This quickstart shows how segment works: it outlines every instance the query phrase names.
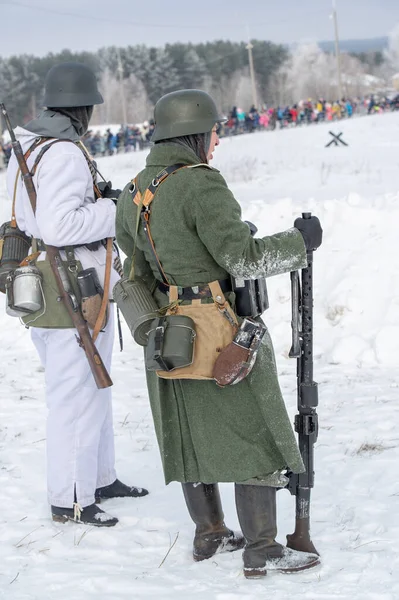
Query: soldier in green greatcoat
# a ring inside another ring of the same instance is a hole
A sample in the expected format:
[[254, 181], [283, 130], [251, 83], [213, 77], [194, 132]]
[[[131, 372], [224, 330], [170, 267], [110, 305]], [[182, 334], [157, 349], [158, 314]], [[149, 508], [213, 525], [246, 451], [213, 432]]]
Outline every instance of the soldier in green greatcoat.
[[[276, 542], [276, 490], [286, 485], [285, 468], [299, 474], [304, 468], [280, 390], [271, 338], [266, 332], [252, 372], [238, 384], [221, 388], [211, 381], [181, 379], [167, 380], [159, 378], [155, 372], [146, 371], [148, 391], [166, 482], [181, 481], [188, 510], [196, 526], [193, 555], [196, 561], [209, 558], [219, 551], [232, 551], [244, 547], [244, 572], [247, 577], [266, 575], [266, 569], [289, 571], [309, 568], [318, 563], [318, 557], [288, 549]], [[215, 129], [222, 120], [211, 97], [200, 90], [183, 90], [164, 95], [155, 106], [155, 129], [152, 139], [155, 143], [147, 158], [145, 169], [138, 174], [137, 185], [142, 195], [161, 169], [173, 165], [202, 165], [195, 168], [181, 169], [165, 180], [157, 191], [151, 206], [151, 232], [157, 254], [170, 284], [179, 286], [180, 299], [201, 297], [201, 287], [215, 280], [229, 282], [231, 276], [250, 279], [290, 272], [306, 266], [306, 249], [321, 246], [322, 232], [318, 219], [300, 220], [297, 227], [263, 238], [253, 238], [249, 227], [241, 218], [241, 209], [219, 171], [208, 165], [219, 142]], [[117, 240], [127, 259], [124, 266], [126, 275], [130, 273], [132, 255], [135, 247], [135, 274], [150, 288], [159, 307], [170, 304], [149, 242], [141, 225], [137, 228], [137, 206], [133, 203], [129, 183], [118, 200], [116, 230]], [[244, 538], [225, 527], [217, 482], [234, 482], [238, 515]], [[225, 295], [234, 310], [234, 293]]]

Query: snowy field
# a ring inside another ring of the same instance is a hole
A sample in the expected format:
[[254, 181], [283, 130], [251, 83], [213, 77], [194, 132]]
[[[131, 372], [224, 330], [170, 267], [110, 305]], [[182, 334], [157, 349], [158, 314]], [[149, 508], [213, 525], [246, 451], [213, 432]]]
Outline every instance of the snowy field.
[[[312, 497], [312, 538], [322, 557], [322, 567], [299, 575], [270, 575], [263, 581], [246, 581], [242, 574], [240, 553], [219, 556], [196, 565], [190, 555], [193, 531], [178, 484], [165, 487], [146, 391], [141, 351], [126, 332], [124, 353], [115, 346], [114, 379], [114, 409], [118, 475], [125, 482], [150, 488], [150, 495], [140, 500], [121, 499], [108, 501], [102, 506], [120, 518], [120, 523], [109, 531], [50, 521], [45, 488], [45, 409], [42, 371], [26, 330], [1, 310], [0, 393], [0, 598], [7, 600], [194, 600], [253, 600], [261, 598], [311, 600], [399, 600], [399, 368], [399, 113], [298, 129], [248, 135], [222, 140], [214, 164], [221, 170], [242, 205], [243, 217], [257, 223], [260, 236], [286, 229], [303, 210], [318, 214], [324, 228], [324, 244], [315, 255], [315, 378], [319, 383], [320, 436], [316, 449], [316, 485]], [[289, 275], [269, 280], [270, 310], [264, 315], [275, 344], [281, 383], [292, 420], [296, 410], [295, 362], [286, 358], [291, 343]], [[101, 159], [98, 168], [117, 186], [122, 186], [144, 166], [146, 152]], [[294, 529], [294, 500], [283, 490], [278, 495], [279, 541]], [[222, 489], [227, 525], [237, 528], [232, 484], [223, 484]], [[0, 174], [0, 222], [9, 218], [11, 202], [5, 198], [5, 174]], [[325, 148], [329, 130], [342, 131], [349, 147]]]

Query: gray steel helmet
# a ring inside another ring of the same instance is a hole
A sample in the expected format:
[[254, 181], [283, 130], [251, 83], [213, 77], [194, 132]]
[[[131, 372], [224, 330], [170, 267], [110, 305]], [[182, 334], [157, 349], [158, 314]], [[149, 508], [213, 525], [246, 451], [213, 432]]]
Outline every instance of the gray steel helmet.
[[187, 135], [205, 133], [210, 132], [215, 124], [226, 120], [218, 111], [215, 103], [211, 96], [204, 91], [192, 89], [186, 89], [167, 94], [160, 98], [155, 106], [154, 112], [155, 128], [151, 140], [154, 142]]
[[45, 93], [43, 102], [43, 106], [52, 108], [90, 106], [103, 103], [104, 101], [102, 96], [98, 90], [96, 77], [93, 71], [85, 65], [75, 62], [65, 62], [54, 66], [50, 69], [45, 78]]

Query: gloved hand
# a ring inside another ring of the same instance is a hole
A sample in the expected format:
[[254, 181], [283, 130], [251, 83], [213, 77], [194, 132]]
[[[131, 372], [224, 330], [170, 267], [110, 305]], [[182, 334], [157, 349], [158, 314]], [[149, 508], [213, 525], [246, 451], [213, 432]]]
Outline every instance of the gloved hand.
[[298, 229], [302, 235], [304, 240], [307, 251], [311, 251], [316, 249], [321, 246], [322, 241], [322, 237], [323, 231], [319, 219], [315, 216], [311, 216], [308, 220], [301, 217], [296, 219], [294, 223], [294, 227]]
[[252, 222], [248, 221], [243, 221], [249, 226], [251, 233], [252, 237], [253, 236], [257, 233], [258, 229]]
[[121, 193], [122, 190], [118, 189], [112, 189], [112, 185], [111, 181], [105, 182], [106, 181], [102, 181], [97, 183], [97, 187], [98, 187], [101, 193], [101, 197], [111, 199], [116, 203], [118, 198]]

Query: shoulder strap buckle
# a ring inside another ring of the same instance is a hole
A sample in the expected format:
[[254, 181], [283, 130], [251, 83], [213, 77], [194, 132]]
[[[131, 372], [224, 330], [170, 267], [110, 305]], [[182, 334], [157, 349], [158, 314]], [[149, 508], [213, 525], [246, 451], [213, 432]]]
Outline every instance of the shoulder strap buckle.
[[[189, 167], [188, 165], [180, 164], [175, 164], [162, 169], [154, 178], [143, 194], [138, 190], [137, 177], [130, 184], [129, 191], [132, 195], [132, 200], [138, 207], [139, 214], [137, 215], [136, 232], [136, 240], [137, 238], [138, 225], [140, 217], [143, 224], [143, 228], [157, 266], [158, 270], [165, 285], [170, 286], [164, 270], [157, 254], [150, 230], [150, 218], [151, 210], [150, 206], [159, 187], [167, 178], [170, 175], [183, 168]], [[134, 277], [134, 264], [136, 245], [135, 240], [130, 278]]]

